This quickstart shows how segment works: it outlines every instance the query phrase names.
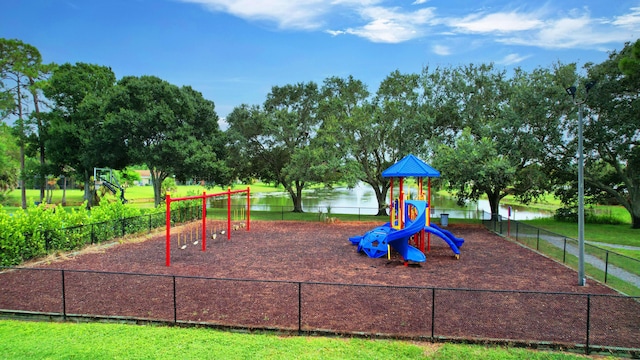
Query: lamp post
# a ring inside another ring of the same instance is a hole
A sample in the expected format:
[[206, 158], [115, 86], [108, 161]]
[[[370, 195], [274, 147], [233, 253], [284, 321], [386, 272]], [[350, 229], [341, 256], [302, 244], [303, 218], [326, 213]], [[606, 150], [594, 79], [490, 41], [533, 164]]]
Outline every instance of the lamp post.
[[589, 93], [589, 91], [596, 83], [592, 81], [586, 82], [586, 97], [581, 101], [576, 101], [576, 94], [577, 88], [573, 86], [566, 88], [567, 94], [572, 96], [574, 104], [578, 105], [578, 239], [579, 243], [578, 270], [578, 286], [585, 286], [586, 282], [584, 262], [584, 178], [584, 161], [583, 138], [583, 106]]

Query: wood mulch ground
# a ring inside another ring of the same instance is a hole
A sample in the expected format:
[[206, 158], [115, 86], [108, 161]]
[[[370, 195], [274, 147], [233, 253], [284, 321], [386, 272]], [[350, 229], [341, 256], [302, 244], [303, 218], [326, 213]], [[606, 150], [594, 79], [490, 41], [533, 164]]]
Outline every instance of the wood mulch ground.
[[[431, 235], [431, 248], [425, 263], [406, 266], [400, 257], [372, 259], [361, 253], [347, 240], [350, 236], [361, 235], [379, 224], [370, 222], [348, 222], [334, 223], [279, 221], [253, 221], [250, 232], [243, 228], [233, 231], [231, 240], [220, 234], [213, 240], [211, 231], [221, 232], [225, 224], [209, 222], [206, 252], [198, 235], [201, 224], [186, 225], [173, 229], [170, 267], [165, 266], [165, 233], [146, 236], [144, 241], [128, 241], [57, 259], [49, 258], [31, 265], [29, 270], [10, 271], [0, 274], [0, 309], [60, 313], [63, 306], [67, 315], [118, 316], [167, 321], [178, 321], [253, 328], [378, 334], [403, 337], [432, 337], [475, 339], [495, 339], [572, 345], [586, 343], [586, 314], [590, 313], [589, 344], [640, 349], [640, 304], [634, 299], [599, 295], [616, 295], [615, 291], [592, 280], [584, 287], [578, 286], [576, 271], [490, 232], [480, 225], [450, 225], [447, 229], [465, 240], [458, 261], [444, 241]], [[65, 299], [61, 301], [63, 279]]]

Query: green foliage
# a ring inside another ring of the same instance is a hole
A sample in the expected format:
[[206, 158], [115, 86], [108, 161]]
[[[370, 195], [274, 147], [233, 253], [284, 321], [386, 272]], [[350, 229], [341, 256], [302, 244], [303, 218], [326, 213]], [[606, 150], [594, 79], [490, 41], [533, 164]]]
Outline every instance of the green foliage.
[[16, 265], [26, 260], [44, 256], [54, 251], [66, 251], [80, 248], [86, 245], [110, 240], [114, 238], [143, 231], [148, 231], [150, 226], [154, 227], [163, 225], [163, 220], [154, 220], [154, 216], [163, 214], [163, 209], [159, 208], [145, 211], [135, 207], [125, 205], [118, 201], [109, 201], [103, 197], [100, 205], [89, 211], [83, 206], [76, 209], [66, 210], [60, 205], [53, 207], [43, 204], [36, 206], [31, 204], [26, 210], [18, 209], [10, 214], [0, 207], [0, 226], [3, 230], [0, 234], [0, 266], [7, 266]]
[[12, 135], [10, 129], [6, 124], [2, 123], [0, 126], [0, 202], [3, 202], [6, 194], [16, 188], [18, 181], [19, 157], [19, 150], [15, 144], [15, 140]]
[[640, 80], [640, 38], [631, 45], [631, 51], [625, 56], [620, 59], [618, 63], [618, 66], [621, 72], [625, 74], [626, 76], [633, 77], [636, 81]]
[[102, 147], [101, 140], [97, 135], [103, 120], [99, 115], [101, 104], [100, 98], [112, 88], [115, 82], [115, 75], [109, 67], [83, 63], [70, 64], [66, 63], [55, 69], [43, 93], [53, 102], [52, 110], [44, 116], [49, 124], [46, 145], [48, 151], [47, 157], [59, 174], [65, 169], [71, 169], [86, 185], [84, 198], [88, 200], [91, 207], [93, 200], [90, 177], [93, 173], [93, 167], [104, 167], [103, 158], [107, 156], [112, 156], [116, 151], [107, 147]]
[[116, 171], [116, 176], [118, 177], [119, 181], [124, 187], [128, 187], [132, 186], [142, 179], [141, 174], [136, 171], [132, 168], [126, 167], [120, 171]]
[[224, 147], [225, 139], [218, 126], [218, 117], [215, 111], [214, 103], [203, 98], [202, 94], [187, 86], [181, 88], [153, 76], [127, 76], [118, 81], [117, 85], [108, 93], [101, 108], [104, 124], [95, 130], [104, 149], [110, 149], [111, 156], [104, 156], [104, 163], [113, 168], [136, 164], [145, 164], [152, 173], [155, 205], [161, 204], [164, 194], [161, 190], [161, 185], [166, 178], [173, 176], [180, 180], [195, 179], [204, 180], [211, 184], [230, 183], [229, 172], [224, 161], [226, 156]]
[[161, 192], [162, 194], [166, 194], [167, 192], [171, 193], [175, 193], [177, 190], [177, 185], [175, 179], [171, 177], [167, 177], [169, 178], [164, 179], [162, 183]]
[[[605, 213], [598, 213], [594, 210], [589, 210], [585, 209], [585, 223], [590, 224], [598, 224], [621, 225], [628, 224], [625, 220], [617, 216], [614, 216], [611, 212]], [[577, 207], [561, 207], [554, 212], [554, 219], [558, 221], [576, 223], [578, 222], [578, 211]]]
[[258, 177], [265, 181], [273, 182], [284, 187], [291, 197], [295, 212], [302, 212], [302, 191], [310, 184], [321, 181], [325, 172], [334, 170], [322, 165], [326, 160], [332, 161], [323, 147], [324, 143], [318, 136], [321, 122], [318, 116], [318, 105], [319, 93], [317, 84], [313, 82], [281, 86], [274, 86], [265, 101], [263, 110], [259, 107], [243, 105], [234, 109], [227, 119], [229, 124], [228, 137], [230, 149], [230, 164], [235, 167], [235, 176], [242, 179]]

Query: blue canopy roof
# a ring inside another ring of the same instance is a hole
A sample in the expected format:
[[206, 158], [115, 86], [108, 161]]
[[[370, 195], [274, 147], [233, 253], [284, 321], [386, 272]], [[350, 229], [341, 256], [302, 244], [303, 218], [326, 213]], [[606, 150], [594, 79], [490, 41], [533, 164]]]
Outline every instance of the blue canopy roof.
[[411, 153], [381, 173], [383, 177], [440, 177], [440, 172], [413, 155]]

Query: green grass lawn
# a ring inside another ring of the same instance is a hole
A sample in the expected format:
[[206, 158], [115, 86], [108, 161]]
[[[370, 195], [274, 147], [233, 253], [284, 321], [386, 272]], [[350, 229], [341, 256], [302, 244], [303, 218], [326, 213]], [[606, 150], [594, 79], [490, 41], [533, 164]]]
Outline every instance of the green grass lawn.
[[401, 341], [295, 336], [283, 336], [267, 333], [250, 334], [199, 328], [184, 328], [149, 325], [145, 326], [107, 323], [70, 323], [30, 322], [10, 320], [0, 320], [0, 355], [7, 359], [294, 359], [487, 359], [581, 359], [583, 356], [568, 353], [473, 345], [437, 344]]
[[[585, 241], [592, 241], [613, 244], [635, 246], [640, 247], [640, 230], [631, 228], [630, 224], [615, 225], [605, 224], [591, 224], [587, 223], [585, 226]], [[524, 223], [550, 231], [562, 235], [576, 239], [578, 238], [578, 227], [577, 223], [562, 222], [556, 221], [551, 218], [538, 219], [522, 221]]]
[[[154, 199], [153, 186], [133, 186], [125, 189], [125, 196], [130, 202], [135, 204], [142, 203], [149, 203], [153, 204]], [[173, 197], [177, 197], [200, 194], [204, 191], [208, 193], [213, 193], [227, 191], [226, 187], [220, 187], [208, 188], [197, 185], [185, 185], [177, 187], [179, 189], [170, 195]], [[73, 206], [81, 205], [83, 201], [84, 191], [80, 189], [67, 189], [66, 194], [67, 204]], [[262, 193], [269, 192], [284, 191], [283, 186], [277, 187], [269, 184], [261, 183], [257, 183], [249, 186], [252, 192], [258, 192]], [[5, 203], [5, 208], [19, 207], [21, 203], [21, 194], [20, 190], [14, 190], [7, 195], [7, 199]], [[27, 203], [31, 204], [39, 200], [40, 190], [26, 189]], [[63, 191], [59, 189], [53, 191], [52, 202], [54, 204], [61, 203]], [[247, 185], [237, 185], [231, 189], [246, 189]]]

